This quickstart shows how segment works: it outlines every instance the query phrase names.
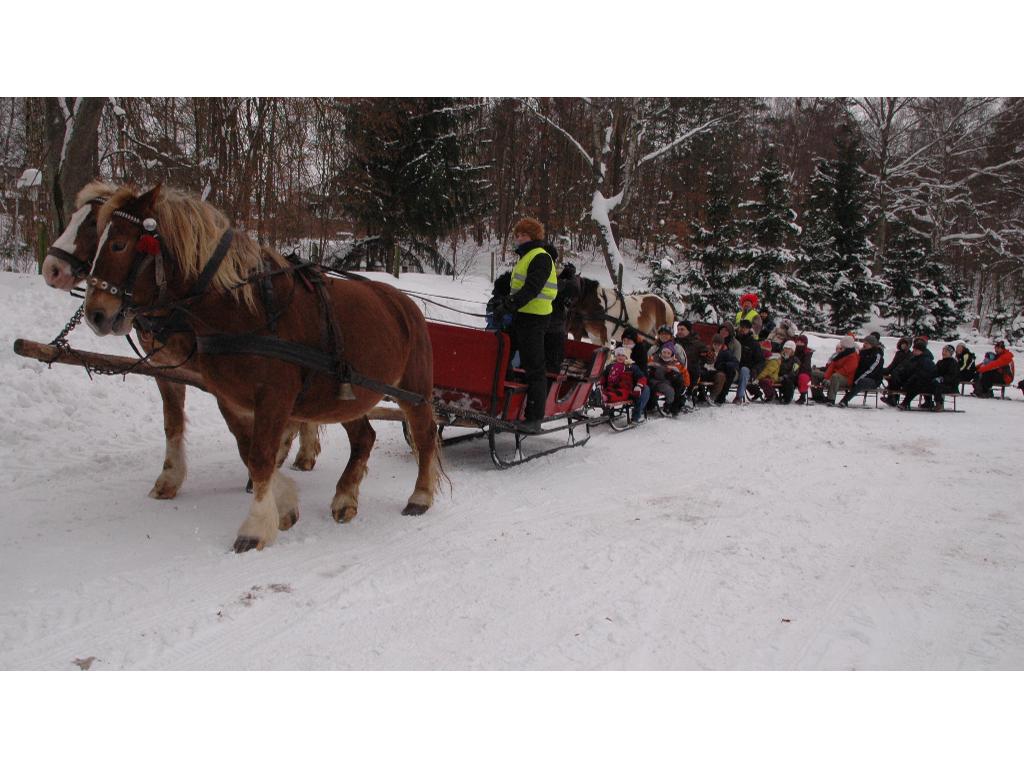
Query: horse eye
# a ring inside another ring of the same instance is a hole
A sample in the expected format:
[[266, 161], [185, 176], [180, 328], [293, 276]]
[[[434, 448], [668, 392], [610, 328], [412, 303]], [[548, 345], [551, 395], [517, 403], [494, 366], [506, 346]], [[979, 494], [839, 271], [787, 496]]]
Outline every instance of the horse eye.
[[116, 253], [124, 251], [125, 247], [124, 243], [111, 243], [111, 250]]

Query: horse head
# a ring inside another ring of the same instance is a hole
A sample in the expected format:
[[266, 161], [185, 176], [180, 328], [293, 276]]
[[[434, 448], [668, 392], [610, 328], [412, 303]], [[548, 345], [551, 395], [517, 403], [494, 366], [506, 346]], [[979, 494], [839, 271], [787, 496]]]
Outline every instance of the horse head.
[[119, 189], [100, 210], [97, 225], [100, 234], [91, 271], [88, 278], [84, 308], [87, 322], [98, 335], [125, 335], [129, 333], [137, 310], [153, 304], [157, 296], [157, 271], [163, 272], [163, 257], [157, 229], [156, 207], [161, 190], [159, 185], [137, 197], [131, 189]]
[[95, 181], [85, 186], [76, 196], [76, 208], [67, 227], [51, 245], [41, 266], [41, 272], [48, 286], [61, 290], [69, 291], [84, 279], [90, 271], [99, 239], [96, 224], [99, 210], [116, 188], [103, 182]]

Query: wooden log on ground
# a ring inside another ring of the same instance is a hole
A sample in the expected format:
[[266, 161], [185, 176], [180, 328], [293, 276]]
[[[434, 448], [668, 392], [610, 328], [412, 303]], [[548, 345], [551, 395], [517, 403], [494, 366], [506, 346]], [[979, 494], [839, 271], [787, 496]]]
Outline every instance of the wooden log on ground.
[[162, 368], [141, 362], [136, 358], [125, 357], [73, 349], [69, 352], [54, 346], [23, 339], [16, 339], [13, 346], [15, 354], [50, 364], [56, 363], [81, 367], [94, 366], [113, 374], [136, 374], [164, 379], [192, 386], [206, 391], [200, 374], [180, 368]]

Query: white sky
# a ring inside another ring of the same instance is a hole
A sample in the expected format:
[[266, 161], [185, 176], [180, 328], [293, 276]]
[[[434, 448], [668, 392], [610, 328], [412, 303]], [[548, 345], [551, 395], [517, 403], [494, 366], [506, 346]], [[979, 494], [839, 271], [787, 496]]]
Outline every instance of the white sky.
[[[165, 5], [112, 0], [98, 7], [80, 3], [63, 9], [60, 29], [52, 28], [52, 8], [38, 4], [4, 9], [9, 28], [44, 32], [8, 36], [0, 54], [7, 72], [27, 72], [29, 80], [5, 80], [2, 95], [51, 95], [54, 91], [127, 95], [213, 95], [252, 93], [259, 95], [690, 95], [1019, 95], [1018, 37], [1024, 12], [1020, 5], [993, 1], [910, 3], [867, 0], [851, 5], [808, 0], [742, 1], [725, 4], [670, 4], [645, 0], [626, 4], [595, 0], [582, 6], [530, 0], [499, 5], [452, 0], [329, 5], [311, 0], [295, 0], [282, 7], [256, 2], [242, 15], [234, 5], [182, 0], [167, 14]], [[91, 29], [96, 53], [88, 54]], [[75, 52], [50, 56], [46, 51]]]

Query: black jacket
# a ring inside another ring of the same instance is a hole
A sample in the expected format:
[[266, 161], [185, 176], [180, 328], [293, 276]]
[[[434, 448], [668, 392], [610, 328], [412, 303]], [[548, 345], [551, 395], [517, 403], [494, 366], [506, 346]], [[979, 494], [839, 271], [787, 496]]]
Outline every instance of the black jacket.
[[906, 371], [905, 375], [900, 372], [901, 380], [907, 390], [920, 391], [930, 391], [936, 368], [932, 353], [928, 350], [924, 350], [921, 355], [914, 355], [901, 367], [901, 371]]
[[691, 332], [685, 337], [681, 338], [677, 336], [675, 340], [676, 345], [682, 348], [686, 355], [687, 363], [687, 368], [690, 374], [691, 382], [695, 384], [698, 380], [703, 364], [707, 348], [706, 344], [698, 337], [696, 333]]
[[977, 376], [976, 365], [976, 355], [965, 347], [964, 353], [955, 355], [958, 363], [959, 376], [961, 381], [971, 381]]
[[552, 304], [552, 312], [549, 318], [548, 331], [565, 332], [567, 320], [579, 298], [579, 285], [574, 273], [572, 277], [564, 278], [560, 276], [557, 281], [557, 295]]
[[891, 362], [883, 371], [883, 375], [902, 377], [904, 374], [901, 369], [912, 357], [912, 352], [908, 349], [897, 349]]
[[801, 351], [801, 346], [797, 345], [795, 356], [799, 362], [799, 373], [810, 375], [812, 370], [812, 362], [814, 350], [808, 347], [804, 347]]
[[960, 379], [960, 369], [957, 361], [955, 357], [941, 359], [936, 363], [933, 377], [941, 387], [941, 391], [946, 392], [956, 392]]
[[764, 366], [764, 353], [758, 341], [752, 333], [736, 334], [742, 350], [739, 363], [742, 368], [744, 366], [750, 369], [753, 374], [757, 372]]
[[724, 345], [716, 357], [714, 364], [714, 368], [718, 371], [724, 373], [728, 376], [735, 376], [740, 366], [739, 362], [729, 349]]
[[873, 346], [862, 349], [860, 353], [858, 365], [854, 378], [854, 384], [863, 380], [871, 380], [876, 386], [882, 381], [883, 359], [883, 350]]
[[643, 374], [647, 376], [648, 368], [648, 363], [651, 347], [651, 345], [642, 341], [637, 341], [631, 349], [631, 359], [640, 369]]
[[802, 369], [802, 365], [800, 360], [795, 353], [787, 359], [783, 353], [780, 362], [779, 375], [780, 381], [789, 380], [795, 383], [798, 375]]

